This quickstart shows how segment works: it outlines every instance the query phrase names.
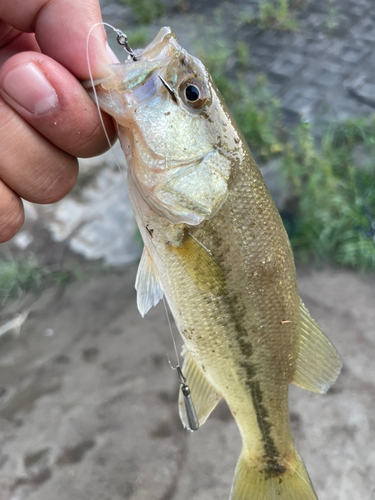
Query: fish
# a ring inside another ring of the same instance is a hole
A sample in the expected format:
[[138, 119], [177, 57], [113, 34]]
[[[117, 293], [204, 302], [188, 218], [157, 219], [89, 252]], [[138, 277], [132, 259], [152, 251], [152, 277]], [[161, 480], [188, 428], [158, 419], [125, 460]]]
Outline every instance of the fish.
[[[100, 108], [111, 115], [117, 123], [120, 141], [127, 161], [127, 181], [131, 203], [144, 244], [144, 248], [136, 279], [138, 309], [143, 316], [165, 296], [184, 343], [182, 372], [189, 387], [199, 425], [203, 424], [221, 399], [225, 400], [235, 420], [242, 438], [242, 450], [236, 466], [230, 500], [313, 500], [317, 497], [305, 466], [295, 446], [290, 427], [288, 404], [288, 387], [290, 383], [316, 393], [325, 393], [336, 380], [341, 370], [339, 354], [311, 316], [299, 296], [293, 253], [280, 216], [246, 141], [204, 65], [180, 46], [174, 31], [165, 26], [144, 50], [135, 52], [125, 63], [111, 64], [108, 76], [94, 83]], [[179, 410], [183, 425], [189, 428], [184, 397], [180, 393]]]

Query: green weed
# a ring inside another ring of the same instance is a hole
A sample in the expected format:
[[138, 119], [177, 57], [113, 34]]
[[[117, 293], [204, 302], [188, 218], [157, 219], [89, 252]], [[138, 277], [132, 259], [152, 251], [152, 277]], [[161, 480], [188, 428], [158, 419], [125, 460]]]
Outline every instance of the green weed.
[[288, 20], [289, 14], [289, 0], [277, 0], [273, 1], [261, 1], [259, 4], [259, 24], [264, 28], [272, 28], [276, 26], [282, 26], [284, 22]]
[[213, 35], [211, 40], [215, 41], [202, 40], [194, 46], [196, 47], [198, 58], [203, 62], [210, 73], [212, 78], [218, 87], [224, 98], [229, 103], [234, 102], [236, 91], [235, 93], [234, 81], [228, 78], [227, 74], [231, 72], [230, 69], [236, 59], [235, 52], [228, 42], [221, 37], [214, 37], [217, 32], [213, 30], [207, 35]]
[[131, 7], [135, 19], [138, 23], [147, 25], [153, 21], [159, 19], [167, 13], [167, 8], [164, 4], [157, 0], [121, 0], [121, 2]]
[[279, 101], [270, 94], [265, 77], [260, 75], [255, 86], [250, 89], [245, 83], [238, 82], [238, 88], [237, 99], [232, 107], [232, 111], [239, 127], [257, 159], [263, 162], [269, 159], [273, 156], [283, 151], [284, 147], [280, 137], [282, 129], [280, 108]]
[[254, 13], [253, 9], [243, 9], [245, 10], [240, 10], [236, 15], [236, 21], [235, 23], [238, 28], [240, 28], [247, 25], [252, 24], [256, 22], [257, 18]]
[[65, 286], [77, 280], [82, 280], [84, 277], [84, 273], [79, 269], [74, 269], [70, 270], [64, 270], [50, 271], [46, 273], [45, 277], [46, 283], [53, 284], [59, 286]]
[[337, 14], [337, 9], [333, 7], [329, 7], [327, 12], [327, 16], [325, 20], [325, 24], [326, 28], [330, 31], [334, 31], [338, 26], [339, 24]]
[[237, 27], [241, 27], [248, 24], [257, 24], [262, 29], [271, 29], [289, 30], [293, 31], [298, 29], [298, 23], [294, 17], [293, 17], [295, 9], [300, 7], [299, 4], [289, 0], [261, 0], [259, 3], [259, 7], [256, 14], [252, 9], [246, 8], [238, 13], [236, 23]]
[[244, 69], [249, 69], [251, 64], [250, 53], [249, 49], [247, 44], [242, 41], [238, 41], [236, 45], [236, 54], [239, 65]]
[[375, 269], [375, 163], [370, 160], [361, 166], [356, 165], [355, 156], [357, 146], [365, 148], [368, 159], [375, 158], [375, 121], [366, 122], [362, 119], [333, 125], [326, 131], [319, 148], [308, 125], [301, 125], [297, 132], [297, 141], [295, 146], [291, 147], [283, 160], [284, 172], [292, 186], [293, 194], [297, 200], [296, 213], [290, 236], [295, 252], [303, 260], [314, 258], [320, 260], [329, 258], [340, 264], [361, 269]]
[[146, 45], [147, 39], [147, 29], [144, 25], [140, 27], [135, 29], [127, 29], [126, 33], [129, 41], [130, 46], [133, 48], [142, 48]]
[[41, 285], [44, 273], [43, 269], [39, 267], [37, 260], [34, 258], [29, 258], [18, 260], [9, 259], [0, 261], [0, 304], [4, 304], [6, 300], [18, 298], [22, 293], [38, 289]]
[[25, 293], [39, 291], [43, 286], [52, 285], [62, 286], [83, 277], [79, 270], [55, 270], [45, 266], [41, 266], [35, 257], [28, 257], [19, 259], [7, 258], [0, 261], [0, 305], [4, 305], [7, 301], [18, 299]]
[[221, 25], [223, 21], [223, 9], [219, 7], [220, 8], [215, 8], [213, 11], [213, 18], [216, 25]]

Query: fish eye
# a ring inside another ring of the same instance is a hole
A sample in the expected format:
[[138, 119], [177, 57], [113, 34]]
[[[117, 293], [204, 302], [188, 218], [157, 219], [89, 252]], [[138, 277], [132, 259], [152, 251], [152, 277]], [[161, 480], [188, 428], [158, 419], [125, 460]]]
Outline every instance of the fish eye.
[[194, 85], [189, 85], [185, 90], [185, 95], [187, 99], [189, 102], [193, 102], [199, 99], [200, 95], [199, 88]]
[[207, 91], [204, 84], [197, 80], [191, 80], [183, 83], [180, 88], [180, 94], [185, 103], [194, 108], [202, 108], [205, 104], [207, 100]]

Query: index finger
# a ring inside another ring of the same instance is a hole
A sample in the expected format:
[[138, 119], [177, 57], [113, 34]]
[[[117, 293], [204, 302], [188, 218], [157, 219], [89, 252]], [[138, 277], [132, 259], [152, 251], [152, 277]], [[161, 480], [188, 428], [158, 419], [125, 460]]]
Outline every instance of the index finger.
[[[36, 38], [42, 52], [60, 63], [79, 79], [84, 80], [89, 78], [88, 62], [86, 55], [86, 44], [89, 31], [94, 24], [102, 22], [99, 4], [97, 0], [1, 0], [0, 5], [0, 18], [18, 30], [25, 32], [35, 32]], [[106, 48], [106, 34], [103, 26], [97, 26], [91, 33], [89, 43], [89, 59], [93, 77], [100, 78], [108, 73], [108, 65], [112, 62]]]

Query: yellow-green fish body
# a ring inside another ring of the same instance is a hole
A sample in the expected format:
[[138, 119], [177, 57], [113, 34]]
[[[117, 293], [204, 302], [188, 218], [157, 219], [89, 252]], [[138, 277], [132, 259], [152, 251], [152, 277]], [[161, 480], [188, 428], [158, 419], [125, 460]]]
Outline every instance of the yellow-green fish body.
[[[128, 181], [131, 200], [145, 246], [137, 277], [138, 307], [143, 315], [165, 295], [184, 341], [184, 375], [187, 381], [200, 423], [204, 422], [221, 398], [225, 399], [238, 425], [243, 441], [243, 448], [237, 467], [231, 495], [232, 500], [311, 500], [317, 498], [303, 464], [295, 448], [290, 429], [288, 407], [288, 385], [291, 381], [314, 392], [325, 392], [338, 376], [341, 365], [335, 350], [309, 315], [299, 298], [292, 251], [280, 217], [244, 139], [202, 64], [183, 50], [169, 28], [164, 28], [142, 54], [139, 61], [112, 67], [113, 76], [98, 89], [101, 107], [115, 117], [120, 127], [120, 137], [128, 163]], [[183, 397], [180, 397], [180, 413], [183, 423], [187, 426]]]

